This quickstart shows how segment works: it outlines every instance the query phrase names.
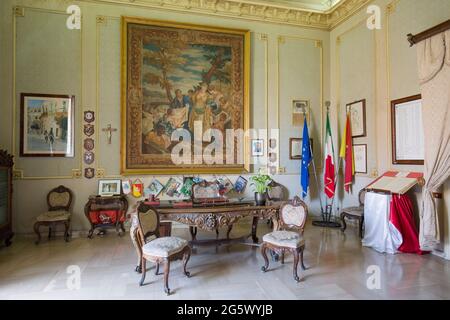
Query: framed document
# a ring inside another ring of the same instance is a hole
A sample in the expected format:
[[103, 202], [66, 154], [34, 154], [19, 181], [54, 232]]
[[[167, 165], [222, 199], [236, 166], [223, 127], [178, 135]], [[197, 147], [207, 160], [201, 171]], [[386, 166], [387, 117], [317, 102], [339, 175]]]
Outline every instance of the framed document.
[[424, 165], [424, 142], [422, 116], [421, 94], [400, 99], [391, 101], [391, 123], [392, 145], [392, 160], [393, 164], [407, 164]]
[[367, 144], [354, 144], [353, 147], [354, 154], [355, 168], [355, 173], [360, 173], [367, 174]]
[[[302, 158], [302, 147], [303, 145], [302, 138], [290, 138], [289, 141], [289, 149], [290, 159], [293, 160], [301, 160]], [[312, 153], [313, 147], [313, 140], [314, 139], [310, 138], [311, 151]]]
[[352, 137], [366, 137], [366, 117], [365, 113], [366, 105], [366, 100], [362, 99], [348, 104], [346, 106], [346, 112], [350, 112], [351, 120]]

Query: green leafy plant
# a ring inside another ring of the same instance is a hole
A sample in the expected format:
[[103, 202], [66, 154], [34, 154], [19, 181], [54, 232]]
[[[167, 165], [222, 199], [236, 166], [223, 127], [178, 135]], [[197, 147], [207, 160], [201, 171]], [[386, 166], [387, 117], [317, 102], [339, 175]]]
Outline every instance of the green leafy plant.
[[256, 192], [262, 194], [270, 190], [271, 186], [269, 185], [272, 180], [268, 175], [262, 174], [258, 174], [249, 178], [252, 182], [251, 185], [253, 185]]

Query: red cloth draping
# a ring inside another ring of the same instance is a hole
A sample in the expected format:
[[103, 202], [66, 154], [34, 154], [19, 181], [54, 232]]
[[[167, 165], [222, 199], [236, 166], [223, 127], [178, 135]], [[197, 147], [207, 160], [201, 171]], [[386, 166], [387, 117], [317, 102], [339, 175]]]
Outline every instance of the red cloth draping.
[[412, 203], [409, 197], [405, 194], [401, 195], [393, 194], [391, 198], [390, 207], [390, 221], [401, 234], [403, 239], [403, 243], [401, 245], [398, 249], [400, 252], [409, 253], [425, 254], [429, 252], [420, 250], [420, 246], [418, 236], [418, 231], [417, 231], [413, 215], [413, 208]]

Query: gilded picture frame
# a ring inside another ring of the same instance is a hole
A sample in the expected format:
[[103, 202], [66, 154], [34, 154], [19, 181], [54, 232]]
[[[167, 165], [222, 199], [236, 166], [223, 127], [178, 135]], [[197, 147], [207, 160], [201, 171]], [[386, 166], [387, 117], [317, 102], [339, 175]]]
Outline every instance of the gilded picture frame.
[[[192, 161], [187, 164], [174, 164], [170, 154], [178, 140], [173, 140], [173, 134], [182, 129], [186, 130], [193, 136], [195, 132], [193, 122], [202, 123], [203, 134], [207, 129], [217, 129], [224, 134], [223, 149], [226, 150], [225, 131], [229, 129], [242, 129], [244, 133], [249, 129], [250, 119], [250, 30], [243, 30], [130, 17], [122, 17], [122, 47], [121, 122], [121, 173], [125, 175], [148, 174], [205, 173], [244, 173], [250, 170], [250, 140], [243, 136], [241, 145], [235, 142], [232, 157], [234, 161], [226, 161], [225, 150], [222, 163], [208, 163], [204, 154], [202, 163]], [[202, 151], [214, 140], [206, 141], [203, 135]]]

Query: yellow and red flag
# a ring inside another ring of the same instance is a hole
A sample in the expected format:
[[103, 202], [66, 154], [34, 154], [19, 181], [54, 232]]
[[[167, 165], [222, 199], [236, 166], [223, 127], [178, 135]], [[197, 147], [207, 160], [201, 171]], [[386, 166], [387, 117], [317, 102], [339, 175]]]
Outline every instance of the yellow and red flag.
[[340, 158], [344, 158], [345, 162], [344, 173], [344, 188], [347, 193], [350, 192], [350, 189], [353, 182], [353, 178], [355, 170], [352, 139], [351, 124], [350, 117], [350, 113], [347, 113], [346, 122], [343, 135], [342, 134], [342, 139], [340, 151]]

